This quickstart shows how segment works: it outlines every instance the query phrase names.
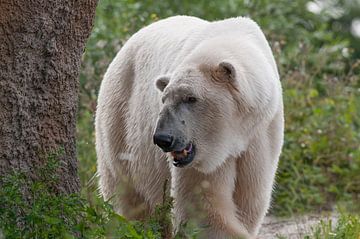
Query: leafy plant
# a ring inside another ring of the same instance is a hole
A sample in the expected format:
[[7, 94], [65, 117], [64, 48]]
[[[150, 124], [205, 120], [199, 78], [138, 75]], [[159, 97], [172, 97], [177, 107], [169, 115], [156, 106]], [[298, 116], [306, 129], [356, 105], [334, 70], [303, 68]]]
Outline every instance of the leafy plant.
[[321, 221], [313, 230], [312, 235], [305, 236], [304, 239], [358, 239], [360, 236], [360, 220], [359, 216], [347, 214], [343, 214], [339, 219], [335, 227], [332, 220], [325, 221]]
[[[84, 198], [77, 194], [64, 194], [54, 193], [53, 185], [57, 183], [58, 175], [56, 171], [59, 166], [55, 155], [51, 155], [46, 165], [39, 168], [37, 175], [41, 176], [34, 182], [29, 179], [24, 172], [15, 172], [0, 179], [0, 215], [0, 230], [4, 237], [9, 239], [26, 238], [119, 238], [137, 239], [140, 238], [152, 239], [159, 238], [161, 233], [161, 228], [156, 220], [144, 224], [136, 221], [130, 222], [115, 213], [113, 209], [108, 203], [96, 198], [97, 201], [96, 206], [90, 206]], [[24, 195], [31, 195], [31, 202], [29, 199]], [[163, 211], [165, 215], [169, 211]]]

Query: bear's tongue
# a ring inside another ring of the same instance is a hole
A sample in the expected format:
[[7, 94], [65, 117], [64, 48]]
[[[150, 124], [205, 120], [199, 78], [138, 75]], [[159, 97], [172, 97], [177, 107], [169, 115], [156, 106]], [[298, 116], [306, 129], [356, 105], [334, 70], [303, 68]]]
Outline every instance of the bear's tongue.
[[175, 159], [180, 160], [186, 157], [187, 157], [188, 154], [191, 153], [192, 149], [192, 145], [191, 142], [188, 146], [181, 151], [172, 151], [171, 154], [174, 158]]
[[177, 152], [179, 151], [175, 152], [176, 151], [171, 152], [171, 154], [175, 159], [179, 159], [183, 158], [187, 156], [188, 152], [184, 149], [183, 151]]

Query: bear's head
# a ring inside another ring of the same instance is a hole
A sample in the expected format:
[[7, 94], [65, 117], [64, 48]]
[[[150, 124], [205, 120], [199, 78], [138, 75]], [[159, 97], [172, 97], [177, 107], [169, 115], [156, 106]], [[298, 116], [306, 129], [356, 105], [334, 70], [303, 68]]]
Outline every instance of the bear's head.
[[205, 173], [210, 173], [218, 167], [229, 157], [239, 155], [245, 148], [248, 143], [247, 133], [253, 122], [247, 117], [252, 111], [257, 97], [249, 93], [253, 89], [245, 80], [240, 87], [238, 79], [242, 73], [230, 61], [221, 61], [212, 65], [206, 64], [200, 65], [196, 68], [184, 67], [169, 76], [161, 76], [156, 81], [156, 86], [161, 92], [161, 109], [153, 137], [154, 143], [171, 156], [174, 165], [178, 167], [191, 166]]

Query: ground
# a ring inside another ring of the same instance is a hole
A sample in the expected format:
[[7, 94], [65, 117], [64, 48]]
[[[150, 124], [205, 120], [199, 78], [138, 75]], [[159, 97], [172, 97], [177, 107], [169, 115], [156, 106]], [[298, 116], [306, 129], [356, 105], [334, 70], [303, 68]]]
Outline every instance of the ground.
[[270, 216], [266, 217], [260, 231], [258, 238], [261, 239], [276, 239], [280, 238], [293, 239], [301, 239], [305, 236], [312, 233], [312, 229], [316, 226], [322, 221], [332, 220], [333, 225], [335, 225], [339, 216], [335, 213], [328, 215], [318, 215], [312, 214], [283, 219]]

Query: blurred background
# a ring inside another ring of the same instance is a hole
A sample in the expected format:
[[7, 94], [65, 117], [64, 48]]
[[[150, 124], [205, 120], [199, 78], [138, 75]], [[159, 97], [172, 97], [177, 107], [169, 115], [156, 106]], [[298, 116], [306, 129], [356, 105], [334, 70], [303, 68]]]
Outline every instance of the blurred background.
[[224, 1], [188, 0], [137, 1], [133, 0], [100, 0], [96, 15], [96, 22], [85, 52], [80, 80], [80, 94], [77, 135], [78, 153], [81, 180], [83, 188], [82, 193], [92, 205], [97, 203], [96, 166], [96, 158], [94, 142], [94, 116], [98, 91], [104, 72], [115, 55], [130, 36], [143, 27], [160, 19], [175, 15], [191, 15], [212, 21], [237, 16], [247, 16], [255, 20], [263, 30], [270, 43], [277, 62], [284, 91], [284, 96], [286, 123], [285, 141], [274, 191], [271, 214], [278, 216], [289, 216], [302, 213], [332, 210], [336, 207], [353, 212], [360, 211], [360, 54], [360, 0], [293, 1], [279, 0], [274, 1], [260, 0], [228, 0]]

